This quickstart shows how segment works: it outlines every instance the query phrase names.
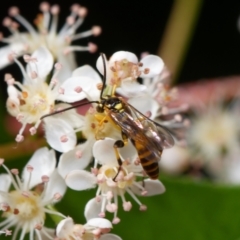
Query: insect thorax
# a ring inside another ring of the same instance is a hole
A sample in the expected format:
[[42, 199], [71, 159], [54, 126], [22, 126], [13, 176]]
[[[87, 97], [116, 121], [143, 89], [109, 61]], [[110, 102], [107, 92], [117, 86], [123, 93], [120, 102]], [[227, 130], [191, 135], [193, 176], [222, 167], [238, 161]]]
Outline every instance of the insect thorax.
[[101, 100], [101, 101], [98, 105], [96, 109], [99, 112], [110, 111], [108, 110], [115, 112], [120, 112], [124, 111], [124, 105], [123, 101], [119, 98], [118, 97], [114, 97], [106, 96], [108, 97]]

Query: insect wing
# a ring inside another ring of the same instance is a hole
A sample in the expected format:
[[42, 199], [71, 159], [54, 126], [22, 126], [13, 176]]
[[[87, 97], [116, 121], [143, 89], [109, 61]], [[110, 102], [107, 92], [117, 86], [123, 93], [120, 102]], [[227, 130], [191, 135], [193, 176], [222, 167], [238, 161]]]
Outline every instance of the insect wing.
[[174, 144], [174, 140], [170, 132], [165, 128], [159, 124], [154, 121], [150, 119], [140, 112], [130, 104], [127, 104], [128, 111], [130, 111], [133, 120], [138, 127], [141, 132], [142, 130], [142, 135], [145, 135], [151, 143], [152, 145], [154, 144], [156, 148], [159, 148], [159, 144], [162, 148], [169, 148], [173, 146]]

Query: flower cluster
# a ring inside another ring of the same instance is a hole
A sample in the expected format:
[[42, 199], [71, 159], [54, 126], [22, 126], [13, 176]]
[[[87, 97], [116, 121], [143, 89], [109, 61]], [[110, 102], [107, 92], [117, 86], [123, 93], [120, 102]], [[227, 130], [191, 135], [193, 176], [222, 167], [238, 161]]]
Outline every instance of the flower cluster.
[[[165, 81], [168, 75], [162, 59], [154, 55], [146, 55], [139, 61], [135, 54], [125, 51], [120, 51], [113, 54], [109, 60], [103, 54], [97, 59], [96, 66], [102, 77], [90, 66], [86, 65], [73, 69], [72, 51], [88, 50], [92, 52], [97, 49], [92, 43], [87, 47], [77, 47], [69, 44], [74, 40], [92, 35], [97, 36], [101, 30], [97, 25], [89, 31], [76, 35], [76, 30], [82, 23], [87, 12], [86, 8], [76, 5], [72, 6], [71, 13], [62, 29], [57, 34], [57, 24], [59, 9], [57, 5], [51, 6], [45, 2], [40, 5], [41, 14], [36, 21], [38, 31], [34, 28], [21, 16], [18, 8], [13, 7], [8, 11], [11, 18], [4, 19], [4, 25], [13, 33], [8, 39], [1, 36], [1, 40], [9, 44], [1, 49], [3, 58], [0, 63], [1, 68], [13, 61], [19, 66], [23, 76], [23, 82], [16, 81], [11, 73], [4, 76], [7, 86], [8, 98], [6, 103], [8, 112], [22, 125], [15, 139], [18, 144], [23, 144], [25, 137], [29, 135], [26, 131], [27, 125], [31, 125], [29, 132], [34, 136], [39, 128], [43, 129], [47, 143], [52, 149], [45, 147], [37, 149], [24, 168], [20, 178], [18, 169], [9, 169], [1, 158], [0, 165], [6, 172], [0, 175], [0, 209], [3, 213], [4, 220], [0, 223], [0, 234], [10, 235], [13, 226], [13, 240], [18, 239], [22, 240], [29, 233], [29, 239], [57, 239], [61, 240], [72, 239], [105, 239], [120, 240], [119, 236], [109, 233], [113, 224], [118, 224], [121, 219], [118, 213], [120, 198], [123, 210], [129, 212], [136, 202], [141, 212], [148, 210], [141, 198], [165, 193], [165, 188], [159, 179], [159, 161], [166, 148], [171, 148], [174, 144], [174, 138], [166, 126], [172, 131], [187, 124], [179, 113], [187, 107], [177, 108], [169, 105], [176, 94], [175, 89], [170, 89]], [[77, 191], [96, 188], [96, 192], [86, 204], [84, 213], [87, 223], [83, 225], [74, 222], [72, 218], [56, 210], [54, 204], [62, 199], [68, 187]], [[52, 218], [57, 227], [47, 227], [46, 218]], [[21, 33], [15, 20], [22, 24], [29, 33]], [[113, 214], [111, 222], [107, 219], [107, 211]], [[22, 55], [25, 65], [17, 59]], [[57, 161], [55, 150], [61, 153]], [[126, 195], [130, 196], [133, 201], [127, 200]], [[137, 82], [140, 77], [143, 83]]]

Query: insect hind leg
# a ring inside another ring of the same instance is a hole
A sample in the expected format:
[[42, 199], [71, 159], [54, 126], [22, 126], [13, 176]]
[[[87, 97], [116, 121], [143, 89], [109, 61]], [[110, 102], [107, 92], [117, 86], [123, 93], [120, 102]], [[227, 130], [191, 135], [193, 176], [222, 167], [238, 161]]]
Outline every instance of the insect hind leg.
[[113, 181], [115, 181], [121, 170], [122, 162], [119, 152], [119, 148], [122, 148], [127, 145], [128, 139], [126, 135], [122, 132], [122, 139], [124, 140], [117, 140], [114, 144], [113, 146], [114, 148], [115, 153], [118, 163], [119, 166], [118, 171], [116, 175], [113, 179]]

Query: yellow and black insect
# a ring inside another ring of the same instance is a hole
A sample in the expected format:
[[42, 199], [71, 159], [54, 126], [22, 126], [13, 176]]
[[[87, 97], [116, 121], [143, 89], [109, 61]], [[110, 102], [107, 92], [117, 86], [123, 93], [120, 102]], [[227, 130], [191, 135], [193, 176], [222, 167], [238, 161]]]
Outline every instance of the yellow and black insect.
[[[122, 162], [119, 156], [118, 149], [123, 147], [128, 143], [128, 139], [132, 142], [136, 149], [139, 157], [140, 162], [147, 175], [152, 179], [157, 179], [159, 174], [159, 161], [161, 157], [163, 149], [172, 147], [174, 144], [174, 140], [169, 131], [159, 124], [153, 121], [140, 112], [120, 97], [114, 96], [114, 92], [111, 97], [108, 95], [103, 97], [103, 92], [106, 85], [106, 66], [105, 61], [102, 54], [103, 60], [104, 70], [103, 85], [100, 96], [100, 101], [94, 101], [89, 103], [97, 103], [96, 110], [99, 113], [104, 113], [105, 117], [111, 119], [113, 123], [120, 127], [122, 134], [122, 139], [115, 142], [114, 146], [118, 162], [120, 167], [121, 167]], [[87, 104], [85, 103], [71, 107], [43, 116], [42, 118]], [[104, 117], [101, 122], [102, 124], [104, 121]]]

